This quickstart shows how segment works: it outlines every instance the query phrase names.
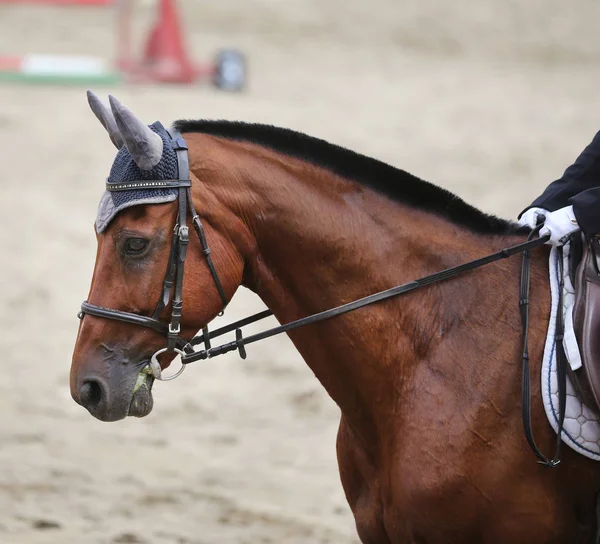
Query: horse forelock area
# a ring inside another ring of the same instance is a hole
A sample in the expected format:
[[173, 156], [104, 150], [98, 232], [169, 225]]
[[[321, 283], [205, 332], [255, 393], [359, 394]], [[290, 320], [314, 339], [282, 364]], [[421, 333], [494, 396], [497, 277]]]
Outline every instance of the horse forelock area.
[[381, 193], [394, 200], [441, 216], [455, 224], [462, 226], [478, 234], [506, 235], [518, 233], [518, 224], [487, 214], [472, 206], [451, 192], [383, 162], [331, 143], [293, 130], [270, 125], [220, 120], [177, 120], [173, 126], [182, 133], [194, 132], [257, 144], [289, 156], [306, 161], [330, 171], [341, 177], [356, 181]]

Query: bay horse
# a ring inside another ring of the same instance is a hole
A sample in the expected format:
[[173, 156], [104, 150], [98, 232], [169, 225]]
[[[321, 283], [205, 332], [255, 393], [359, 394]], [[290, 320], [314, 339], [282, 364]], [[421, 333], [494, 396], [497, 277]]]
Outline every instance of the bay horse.
[[[336, 447], [341, 480], [362, 543], [586, 543], [595, 541], [595, 496], [600, 487], [600, 472], [592, 461], [564, 447], [562, 464], [552, 470], [539, 465], [528, 448], [521, 425], [521, 335], [518, 299], [520, 260], [513, 257], [411, 293], [288, 332], [293, 344], [342, 412]], [[181, 337], [188, 339], [214, 319], [242, 284], [256, 293], [283, 324], [499, 250], [527, 238], [514, 223], [484, 214], [451, 193], [379, 161], [290, 130], [257, 124], [203, 120], [175, 122], [179, 145], [189, 159], [179, 176], [190, 180], [189, 195], [203, 225], [206, 244], [210, 247], [210, 269], [205, 244], [190, 236], [181, 295], [185, 301], [180, 324]], [[112, 308], [147, 320], [163, 290], [163, 279], [177, 231], [172, 231], [180, 209], [174, 199], [160, 203], [144, 200], [120, 209], [113, 200], [111, 217], [99, 217], [96, 223], [98, 250], [88, 301], [91, 308]], [[153, 353], [164, 348], [164, 337], [153, 329], [84, 311], [73, 355], [70, 381], [72, 397], [98, 419], [112, 421], [131, 415], [143, 417], [152, 410], [152, 376], [139, 380]], [[147, 127], [112, 96], [110, 110], [89, 94], [92, 107], [119, 150], [113, 169], [137, 167], [148, 181], [169, 145], [160, 123]], [[548, 248], [533, 251], [530, 323], [531, 370], [538, 377], [549, 313]], [[533, 381], [533, 424], [539, 445], [549, 450], [556, 439], [543, 411], [538, 380]], [[167, 308], [161, 307], [157, 318], [165, 328], [169, 320]], [[160, 365], [166, 369], [174, 353], [162, 355]]]

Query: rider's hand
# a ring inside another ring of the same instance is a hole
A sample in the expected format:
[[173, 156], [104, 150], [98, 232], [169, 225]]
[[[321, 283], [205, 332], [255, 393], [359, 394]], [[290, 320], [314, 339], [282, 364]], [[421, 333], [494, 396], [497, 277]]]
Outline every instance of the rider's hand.
[[539, 236], [542, 237], [549, 234], [551, 238], [545, 243], [555, 246], [560, 246], [567, 242], [570, 234], [580, 229], [573, 211], [573, 206], [568, 206], [547, 214], [543, 227], [540, 231]]
[[543, 222], [544, 217], [550, 213], [546, 210], [542, 208], [534, 207], [526, 210], [521, 216], [518, 221], [518, 225], [524, 227], [528, 227], [532, 229], [536, 226], [541, 218], [541, 222]]

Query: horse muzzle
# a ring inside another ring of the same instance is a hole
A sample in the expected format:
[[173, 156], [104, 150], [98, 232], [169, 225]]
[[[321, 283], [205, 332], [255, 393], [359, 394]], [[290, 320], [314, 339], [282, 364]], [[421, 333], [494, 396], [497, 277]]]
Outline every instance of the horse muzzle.
[[150, 413], [153, 406], [152, 387], [154, 378], [146, 362], [139, 364], [125, 364], [107, 365], [106, 372], [100, 373], [87, 373], [77, 380], [72, 389], [72, 396], [75, 401], [89, 411], [91, 415], [102, 421], [108, 422], [121, 420], [128, 416], [143, 417]]

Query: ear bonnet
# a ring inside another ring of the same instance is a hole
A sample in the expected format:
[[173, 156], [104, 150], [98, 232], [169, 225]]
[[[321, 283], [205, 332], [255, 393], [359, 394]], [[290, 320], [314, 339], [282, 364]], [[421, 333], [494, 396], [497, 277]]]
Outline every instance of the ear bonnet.
[[[91, 109], [107, 131], [114, 145], [119, 149], [106, 182], [106, 191], [101, 201], [96, 222], [97, 232], [102, 232], [119, 211], [134, 205], [170, 202], [177, 199], [178, 211], [174, 220], [170, 251], [160, 297], [151, 316], [104, 307], [83, 301], [79, 315], [82, 320], [86, 314], [101, 318], [149, 327], [167, 338], [167, 346], [155, 352], [144, 374], [150, 373], [157, 379], [161, 379], [161, 366], [157, 358], [163, 352], [186, 354], [194, 353], [193, 345], [180, 336], [183, 301], [184, 266], [189, 242], [188, 211], [203, 254], [224, 309], [228, 300], [213, 262], [205, 231], [192, 199], [187, 144], [177, 129], [166, 130], [158, 121], [148, 127], [115, 98], [110, 96], [110, 111], [93, 92], [88, 91], [88, 99]], [[160, 317], [170, 305], [170, 317], [168, 325]], [[210, 349], [210, 336], [208, 328], [204, 327], [206, 349]], [[182, 366], [176, 378], [186, 366]]]
[[[106, 181], [107, 187], [120, 189], [104, 192], [99, 205], [95, 226], [98, 233], [103, 232], [119, 211], [128, 207], [144, 204], [160, 204], [174, 201], [177, 197], [177, 189], [165, 188], [145, 188], [138, 183], [146, 179], [150, 187], [155, 182], [165, 182], [179, 179], [178, 162], [176, 148], [181, 145], [181, 136], [174, 137], [158, 121], [149, 126], [145, 125], [114, 97], [110, 97], [111, 111], [106, 107], [94, 93], [88, 90], [88, 100], [92, 109], [107, 131], [115, 146], [119, 149]], [[138, 182], [135, 189], [128, 191], [125, 186], [132, 181]]]

